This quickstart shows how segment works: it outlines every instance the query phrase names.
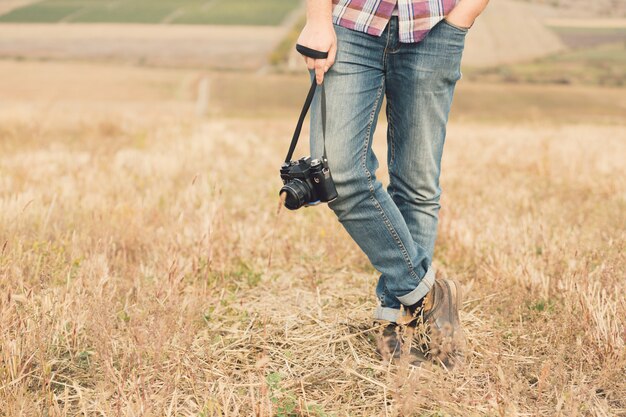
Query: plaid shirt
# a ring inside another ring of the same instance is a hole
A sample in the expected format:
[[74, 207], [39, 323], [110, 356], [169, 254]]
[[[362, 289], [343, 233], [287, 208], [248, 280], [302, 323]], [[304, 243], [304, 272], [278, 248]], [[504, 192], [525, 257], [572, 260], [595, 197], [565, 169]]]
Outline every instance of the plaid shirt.
[[434, 26], [448, 14], [460, 0], [333, 0], [333, 22], [343, 27], [377, 36], [381, 35], [392, 15], [396, 3], [398, 7], [399, 35], [400, 41], [405, 43], [420, 42]]

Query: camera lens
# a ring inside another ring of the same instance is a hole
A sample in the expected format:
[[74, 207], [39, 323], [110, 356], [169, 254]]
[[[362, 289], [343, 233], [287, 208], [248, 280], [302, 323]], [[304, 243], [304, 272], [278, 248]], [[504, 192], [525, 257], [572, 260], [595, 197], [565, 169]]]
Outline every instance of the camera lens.
[[286, 192], [285, 208], [286, 207], [291, 210], [295, 210], [301, 207], [307, 203], [311, 198], [311, 191], [308, 185], [302, 181], [298, 179], [294, 179], [286, 184], [281, 188], [280, 193]]

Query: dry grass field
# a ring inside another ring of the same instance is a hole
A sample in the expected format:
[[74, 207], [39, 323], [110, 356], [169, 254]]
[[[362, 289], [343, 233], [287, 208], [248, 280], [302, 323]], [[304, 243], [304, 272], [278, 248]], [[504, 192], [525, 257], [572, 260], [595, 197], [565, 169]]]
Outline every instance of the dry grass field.
[[235, 3], [224, 0], [123, 0], [103, 0], [94, 2], [89, 0], [42, 0], [36, 1], [20, 0], [0, 0], [0, 22], [27, 23], [41, 22], [58, 23], [114, 23], [180, 24], [259, 25], [279, 25], [300, 3], [296, 0], [241, 0]]
[[[377, 328], [373, 322], [375, 272], [326, 207], [277, 214], [278, 169], [296, 116], [235, 118], [223, 109], [204, 118], [193, 118], [193, 98], [198, 75], [194, 72], [76, 64], [2, 62], [0, 66], [0, 284], [0, 416], [569, 416], [626, 416], [626, 299], [626, 163], [625, 107], [619, 103], [617, 90], [583, 90], [596, 115], [604, 110], [612, 117], [569, 117], [574, 98], [555, 88], [547, 105], [552, 112], [527, 112], [522, 86], [503, 90], [509, 97], [505, 116], [479, 120], [480, 107], [456, 116], [450, 126], [443, 170], [443, 207], [435, 262], [442, 272], [461, 281], [466, 295], [461, 316], [470, 338], [467, 367], [451, 373], [434, 364], [408, 370], [382, 362], [375, 352]], [[467, 85], [459, 89], [459, 110], [491, 105], [488, 90]], [[376, 136], [377, 153], [384, 156], [384, 120]]]
[[283, 27], [173, 25], [149, 25], [127, 24], [26, 24], [6, 23], [0, 25], [0, 57], [7, 58], [45, 60], [77, 60], [126, 63], [157, 66], [207, 68], [222, 69], [256, 69], [266, 64], [267, 56], [280, 41], [285, 32]]
[[249, 0], [234, 2], [226, 0], [122, 0], [95, 1], [89, 0], [0, 0], [0, 57], [15, 59], [62, 59], [128, 63], [155, 66], [225, 69], [259, 69], [267, 64], [267, 57], [281, 41], [293, 23], [303, 15], [302, 0]]
[[[266, 66], [269, 54], [277, 49], [291, 28], [304, 22], [297, 19], [305, 14], [299, 7], [284, 16], [282, 26], [263, 26], [263, 17], [256, 12], [258, 7], [274, 16], [272, 5], [288, 11], [299, 3], [294, 0], [276, 0], [261, 2], [250, 0], [246, 3], [218, 0], [203, 3], [203, 11], [194, 10], [182, 24], [144, 24], [155, 21], [151, 10], [161, 17], [172, 16], [169, 10], [197, 0], [164, 1], [162, 10], [152, 5], [151, 0], [140, 0], [113, 2], [121, 7], [109, 9], [93, 1], [73, 1], [51, 0], [34, 4], [14, 12], [20, 15], [24, 10], [38, 11], [32, 17], [28, 12], [23, 18], [13, 19], [11, 14], [0, 16], [0, 58], [23, 59], [82, 60], [108, 62], [113, 61], [153, 66], [186, 67], [221, 69], [258, 69]], [[468, 35], [464, 56], [464, 65], [483, 68], [500, 64], [521, 62], [563, 51], [565, 46], [560, 38], [545, 26], [541, 13], [536, 13], [534, 7], [517, 1], [501, 0], [493, 3], [477, 21]], [[78, 17], [97, 17], [99, 12], [92, 16], [71, 11], [83, 7], [114, 13], [113, 19], [88, 19], [68, 20], [63, 17], [65, 12]], [[242, 14], [241, 8], [246, 10], [245, 15], [250, 14], [251, 20], [243, 16], [239, 21], [230, 18]], [[59, 8], [64, 12], [57, 16], [49, 7]], [[208, 25], [192, 24], [197, 17], [197, 23], [212, 23]], [[289, 44], [286, 50], [293, 51], [293, 45]]]

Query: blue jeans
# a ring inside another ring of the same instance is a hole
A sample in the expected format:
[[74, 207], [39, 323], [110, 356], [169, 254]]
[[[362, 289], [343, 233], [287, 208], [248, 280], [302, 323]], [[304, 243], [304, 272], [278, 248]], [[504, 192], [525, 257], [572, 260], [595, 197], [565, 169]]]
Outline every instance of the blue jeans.
[[[375, 314], [376, 319], [396, 321], [402, 304], [408, 306], [416, 303], [428, 293], [435, 280], [435, 273], [431, 266], [437, 230], [441, 190], [439, 184], [441, 161], [448, 117], [456, 82], [461, 78], [460, 63], [467, 31], [441, 20], [420, 43], [399, 43], [397, 17], [393, 17], [380, 38], [334, 25], [339, 42], [336, 62], [325, 75], [327, 109], [326, 147], [330, 170], [340, 196], [329, 205], [347, 231], [380, 273], [376, 291], [380, 304]], [[375, 175], [379, 163], [372, 149], [372, 140], [384, 94], [386, 98], [388, 159], [390, 182], [386, 191]], [[319, 97], [316, 93], [311, 112], [311, 155], [322, 155], [322, 134]]]

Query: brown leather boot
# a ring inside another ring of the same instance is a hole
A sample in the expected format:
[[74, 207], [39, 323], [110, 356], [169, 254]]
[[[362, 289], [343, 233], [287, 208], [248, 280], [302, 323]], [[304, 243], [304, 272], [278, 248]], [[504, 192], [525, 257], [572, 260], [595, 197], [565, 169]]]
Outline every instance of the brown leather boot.
[[419, 366], [427, 360], [425, 355], [413, 342], [413, 333], [415, 329], [408, 326], [405, 326], [394, 323], [389, 323], [383, 328], [382, 333], [378, 339], [377, 351], [382, 357], [386, 361], [397, 363], [402, 363], [403, 361], [414, 366]]
[[[382, 334], [378, 341], [378, 351], [385, 360], [398, 362], [403, 356], [409, 358], [409, 363], [418, 366], [428, 359], [442, 363], [446, 368], [450, 370], [464, 362], [464, 355], [466, 340], [459, 316], [459, 311], [462, 301], [460, 285], [455, 280], [437, 278], [433, 287], [423, 300], [412, 306], [405, 307], [409, 314], [398, 317], [398, 323], [390, 323], [383, 329]], [[419, 342], [412, 336], [423, 336], [425, 332], [426, 341], [421, 337]]]
[[426, 332], [430, 339], [428, 353], [428, 357], [433, 360], [440, 361], [448, 370], [464, 362], [464, 353], [466, 345], [466, 340], [459, 316], [459, 309], [462, 303], [461, 289], [459, 284], [455, 281], [450, 279], [438, 278], [430, 291], [424, 300], [422, 308], [423, 320], [426, 326]]

